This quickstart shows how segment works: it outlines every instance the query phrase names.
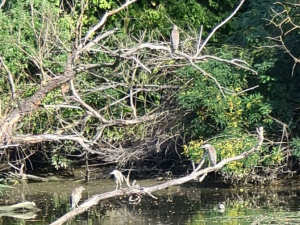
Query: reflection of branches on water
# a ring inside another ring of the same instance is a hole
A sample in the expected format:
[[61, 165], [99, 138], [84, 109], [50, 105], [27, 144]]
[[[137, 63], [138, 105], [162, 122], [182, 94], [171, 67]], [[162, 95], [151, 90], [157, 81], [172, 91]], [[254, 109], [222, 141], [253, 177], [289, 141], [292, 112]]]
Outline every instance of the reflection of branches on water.
[[138, 220], [140, 219], [136, 218], [140, 216], [140, 212], [137, 210], [133, 210], [136, 208], [135, 207], [119, 200], [112, 200], [114, 201], [110, 201], [100, 202], [100, 205], [95, 206], [94, 210], [93, 211], [95, 216], [97, 216], [97, 217], [105, 220], [106, 217], [108, 217], [110, 221], [117, 220], [118, 220], [118, 224], [126, 224], [128, 223], [127, 219], [123, 219], [125, 218], [129, 218], [132, 220]]
[[[132, 219], [136, 219], [137, 216], [141, 216], [137, 214], [137, 212], [130, 210], [129, 209], [129, 208], [125, 206], [126, 207], [111, 209], [113, 210], [108, 211], [106, 215], [110, 217], [111, 218], [118, 217], [122, 218], [126, 218], [128, 217]], [[126, 225], [128, 221], [124, 220], [124, 225], [126, 222]]]
[[226, 205], [230, 205], [232, 207], [238, 207], [242, 206], [249, 209], [263, 208], [267, 208], [269, 209], [281, 207], [292, 208], [298, 208], [297, 190], [283, 190], [279, 188], [269, 189], [271, 188], [265, 189], [261, 188], [261, 190], [257, 191], [253, 191], [253, 189], [242, 189], [241, 187], [240, 192], [231, 193], [228, 195], [225, 194], [224, 200], [226, 203]]
[[69, 220], [75, 216], [84, 212], [94, 205], [98, 204], [101, 200], [123, 196], [138, 195], [142, 196], [143, 195], [152, 197], [153, 199], [157, 199], [152, 193], [160, 190], [169, 188], [173, 186], [177, 186], [199, 178], [199, 177], [203, 178], [206, 177], [209, 172], [213, 172], [221, 169], [225, 165], [231, 162], [243, 159], [254, 152], [259, 150], [263, 142], [264, 137], [263, 136], [263, 127], [259, 127], [257, 130], [258, 136], [258, 141], [256, 145], [249, 150], [244, 152], [241, 154], [230, 158], [224, 159], [217, 164], [212, 167], [210, 167], [203, 169], [199, 166], [190, 174], [184, 177], [176, 179], [160, 184], [152, 186], [146, 187], [142, 187], [134, 185], [134, 183], [128, 188], [94, 195], [88, 199], [77, 208], [74, 210], [66, 214], [51, 224], [54, 225], [59, 225]]

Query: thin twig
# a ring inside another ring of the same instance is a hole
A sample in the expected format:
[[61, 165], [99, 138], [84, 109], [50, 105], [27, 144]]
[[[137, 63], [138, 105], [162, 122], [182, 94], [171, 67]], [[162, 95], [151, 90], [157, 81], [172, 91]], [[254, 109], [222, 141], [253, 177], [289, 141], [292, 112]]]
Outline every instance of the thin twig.
[[17, 97], [15, 96], [16, 94], [15, 86], [14, 82], [13, 77], [10, 71], [6, 65], [2, 57], [0, 55], [0, 60], [2, 64], [3, 65], [5, 70], [6, 70], [8, 74], [8, 78], [10, 83], [12, 94], [12, 98]]

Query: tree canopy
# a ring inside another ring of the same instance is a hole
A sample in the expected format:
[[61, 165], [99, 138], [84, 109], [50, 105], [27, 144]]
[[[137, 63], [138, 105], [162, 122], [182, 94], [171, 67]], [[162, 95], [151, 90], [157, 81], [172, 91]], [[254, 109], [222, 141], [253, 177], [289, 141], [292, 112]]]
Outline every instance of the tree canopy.
[[[300, 156], [299, 119], [299, 58], [298, 47], [300, 22], [296, 12], [300, 7], [297, 1], [246, 1], [228, 0], [224, 1], [168, 0], [129, 0], [125, 2], [100, 0], [81, 1], [61, 0], [42, 0], [3, 1], [0, 13], [1, 38], [0, 61], [0, 148], [2, 153], [1, 164], [11, 163], [20, 168], [36, 165], [27, 163], [34, 157], [50, 163], [57, 169], [64, 169], [77, 162], [84, 163], [88, 166], [113, 164], [122, 167], [140, 168], [145, 161], [150, 168], [157, 169], [163, 167], [171, 170], [176, 165], [182, 165], [182, 157], [187, 157], [196, 162], [200, 161], [204, 153], [200, 146], [207, 142], [215, 146], [219, 161], [245, 152], [256, 142], [255, 129], [261, 125], [266, 129], [265, 142], [261, 150], [243, 160], [230, 163], [221, 169], [221, 175], [230, 179], [267, 178], [272, 179], [283, 172], [298, 168], [298, 160]], [[172, 54], [169, 36], [174, 23], [179, 27], [180, 41], [178, 52]], [[163, 166], [163, 161], [175, 158], [175, 162]]]

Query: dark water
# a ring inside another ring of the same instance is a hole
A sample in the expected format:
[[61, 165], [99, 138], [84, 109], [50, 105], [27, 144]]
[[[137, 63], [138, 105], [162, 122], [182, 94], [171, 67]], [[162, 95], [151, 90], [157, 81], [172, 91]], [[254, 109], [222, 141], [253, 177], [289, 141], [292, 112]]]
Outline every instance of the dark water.
[[[134, 224], [144, 225], [155, 224], [189, 224], [187, 225], [199, 224], [300, 224], [300, 188], [296, 185], [288, 185], [279, 187], [272, 185], [267, 187], [245, 188], [204, 188], [198, 183], [189, 183], [184, 185], [175, 187], [152, 194], [159, 198], [156, 200], [150, 197], [143, 197], [141, 203], [137, 205], [128, 204], [128, 198], [121, 198], [108, 200], [103, 202], [77, 217], [68, 223], [70, 225], [84, 224], [103, 225], [111, 225]], [[0, 217], [0, 225], [25, 224], [33, 224], [38, 225], [43, 224], [48, 224], [60, 217], [70, 210], [69, 197], [73, 188], [81, 185], [85, 187], [82, 200], [85, 200], [95, 194], [101, 193], [114, 190], [115, 186], [112, 180], [96, 181], [88, 185], [72, 182], [65, 182], [30, 184], [17, 186], [18, 190], [10, 191], [5, 194], [1, 197], [1, 205], [9, 205], [24, 201], [34, 201], [40, 210], [35, 213], [35, 218], [28, 219], [19, 219], [5, 216]], [[142, 186], [153, 186], [158, 181], [148, 180], [137, 182]], [[226, 207], [225, 212], [220, 212], [217, 208], [218, 202], [223, 202]], [[28, 215], [29, 218], [34, 215]]]

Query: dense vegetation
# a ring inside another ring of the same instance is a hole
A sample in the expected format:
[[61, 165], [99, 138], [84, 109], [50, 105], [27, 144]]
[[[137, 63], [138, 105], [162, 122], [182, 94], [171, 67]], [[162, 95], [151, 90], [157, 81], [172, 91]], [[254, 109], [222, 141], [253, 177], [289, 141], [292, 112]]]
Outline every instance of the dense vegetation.
[[[66, 168], [76, 161], [73, 155], [79, 155], [88, 163], [108, 163], [137, 168], [147, 159], [147, 165], [159, 170], [166, 159], [175, 158], [178, 165], [183, 154], [197, 162], [203, 157], [203, 150], [199, 148], [206, 140], [217, 148], [218, 160], [234, 156], [251, 148], [256, 140], [254, 132], [258, 126], [265, 126], [267, 140], [261, 152], [256, 152], [245, 160], [232, 163], [222, 169], [221, 174], [231, 179], [254, 178], [266, 177], [271, 179], [287, 171], [297, 169], [300, 155], [299, 118], [300, 89], [299, 74], [299, 19], [297, 12], [300, 6], [294, 1], [283, 4], [279, 1], [267, 0], [246, 1], [238, 13], [215, 33], [200, 54], [208, 57], [193, 64], [182, 58], [159, 53], [154, 49], [144, 49], [134, 56], [126, 55], [128, 50], [145, 43], [167, 45], [172, 24], [176, 24], [181, 32], [179, 50], [190, 55], [195, 55], [200, 32], [202, 28], [202, 42], [218, 24], [230, 15], [240, 2], [236, 0], [216, 1], [174, 0], [141, 0], [108, 18], [106, 25], [92, 33], [92, 38], [118, 28], [114, 34], [96, 44], [93, 50], [78, 55], [74, 68], [77, 73], [71, 84], [71, 92], [68, 85], [53, 89], [46, 94], [37, 110], [28, 113], [14, 128], [13, 134], [39, 135], [50, 134], [65, 136], [76, 135], [89, 145], [89, 149], [98, 150], [95, 155], [71, 138], [34, 141], [22, 140], [23, 145], [13, 146], [14, 142], [2, 143], [2, 163], [12, 160], [17, 167], [35, 157], [50, 162], [57, 169]], [[74, 49], [80, 49], [86, 33], [98, 23], [104, 13], [121, 6], [119, 1], [111, 0], [70, 1], [44, 0], [32, 1], [7, 1], [0, 13], [1, 72], [0, 81], [0, 118], [3, 122], [12, 111], [17, 108], [40, 88], [64, 73], [67, 60]], [[175, 167], [172, 163], [164, 168], [171, 169]], [[244, 67], [234, 65], [235, 61]]]

